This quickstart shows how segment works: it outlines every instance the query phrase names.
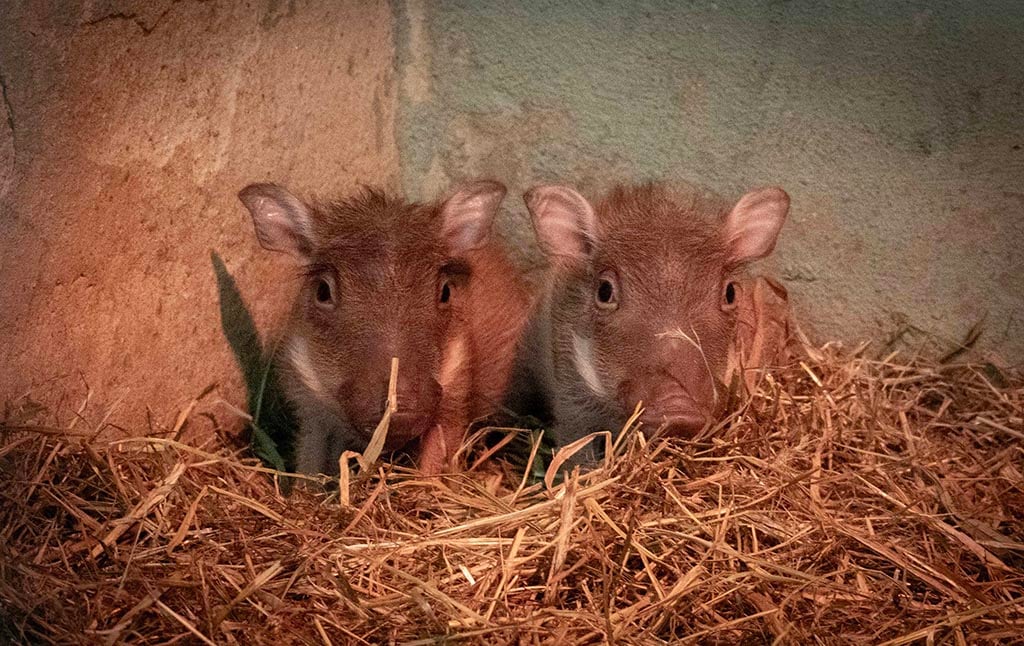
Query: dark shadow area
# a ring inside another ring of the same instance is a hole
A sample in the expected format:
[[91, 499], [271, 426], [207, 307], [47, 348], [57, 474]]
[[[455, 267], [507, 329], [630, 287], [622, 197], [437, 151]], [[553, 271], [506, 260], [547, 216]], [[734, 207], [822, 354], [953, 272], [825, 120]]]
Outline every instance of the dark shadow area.
[[293, 464], [292, 453], [294, 432], [297, 427], [296, 418], [284, 396], [273, 359], [275, 348], [263, 346], [254, 321], [237, 287], [219, 254], [211, 251], [211, 260], [217, 281], [222, 330], [242, 373], [246, 386], [248, 410], [252, 418], [250, 443], [253, 451], [267, 466], [283, 471], [290, 470]]

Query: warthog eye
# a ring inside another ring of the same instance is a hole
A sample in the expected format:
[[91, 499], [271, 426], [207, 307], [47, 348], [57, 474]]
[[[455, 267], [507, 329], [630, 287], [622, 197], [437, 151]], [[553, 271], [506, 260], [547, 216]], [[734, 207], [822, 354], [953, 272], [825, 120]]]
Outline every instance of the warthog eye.
[[609, 270], [601, 273], [598, 278], [595, 296], [596, 302], [596, 306], [601, 309], [609, 310], [613, 310], [617, 308], [619, 299], [617, 282], [617, 277], [614, 271]]
[[457, 260], [453, 260], [442, 266], [439, 271], [438, 280], [437, 302], [440, 307], [445, 307], [449, 305], [453, 298], [458, 298], [458, 290], [467, 288], [471, 274], [471, 268], [467, 263]]
[[328, 303], [332, 301], [332, 293], [329, 285], [326, 281], [321, 279], [318, 283], [317, 288], [317, 300], [321, 303]]
[[722, 308], [728, 310], [734, 308], [736, 304], [737, 294], [737, 288], [735, 283], [731, 281], [726, 283], [723, 292], [723, 301]]
[[336, 304], [336, 290], [334, 282], [330, 276], [324, 274], [313, 277], [312, 285], [314, 301], [317, 307], [324, 309], [333, 309]]

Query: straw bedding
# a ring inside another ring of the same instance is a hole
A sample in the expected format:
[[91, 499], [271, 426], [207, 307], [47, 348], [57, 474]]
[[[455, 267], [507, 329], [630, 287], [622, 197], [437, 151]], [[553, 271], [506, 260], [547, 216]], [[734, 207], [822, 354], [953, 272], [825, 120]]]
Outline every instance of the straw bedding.
[[[626, 433], [606, 466], [562, 481], [523, 475], [532, 436], [522, 432], [496, 453], [483, 441], [473, 445], [463, 474], [425, 481], [386, 463], [327, 487], [310, 481], [282, 495], [280, 482], [244, 449], [218, 438], [183, 443], [169, 435], [105, 443], [84, 441], [86, 424], [54, 429], [9, 414], [0, 441], [0, 641], [87, 643], [472, 643], [1007, 643], [1024, 635], [1024, 379], [990, 365], [958, 366], [871, 359], [825, 347], [764, 379], [754, 397], [713, 433], [689, 442]], [[526, 473], [538, 473], [545, 452], [538, 448]]]

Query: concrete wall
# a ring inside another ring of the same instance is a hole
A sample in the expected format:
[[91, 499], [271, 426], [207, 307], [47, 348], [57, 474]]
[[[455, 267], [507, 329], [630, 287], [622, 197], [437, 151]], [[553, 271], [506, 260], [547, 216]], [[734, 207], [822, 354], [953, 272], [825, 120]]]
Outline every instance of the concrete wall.
[[[981, 347], [997, 351], [1016, 363], [1024, 359], [1024, 90], [1024, 5], [1017, 1], [821, 2], [816, 0], [724, 2], [571, 2], [471, 0], [439, 3], [396, 0], [400, 88], [397, 129], [404, 187], [416, 195], [430, 195], [461, 176], [485, 174], [505, 179], [515, 195], [536, 181], [568, 180], [591, 190], [614, 180], [686, 179], [735, 197], [755, 184], [778, 183], [791, 192], [794, 207], [775, 258], [765, 268], [786, 279], [802, 319], [820, 338], [901, 340], [913, 346], [950, 347], [987, 315]], [[515, 233], [526, 225], [518, 199], [506, 224]]]
[[265, 337], [290, 303], [292, 267], [260, 249], [235, 194], [247, 182], [274, 178], [304, 192], [345, 193], [360, 182], [404, 188], [415, 197], [432, 197], [462, 177], [488, 174], [508, 182], [513, 196], [501, 225], [526, 256], [533, 249], [523, 207], [514, 196], [536, 181], [572, 181], [589, 191], [615, 180], [688, 179], [734, 196], [754, 184], [779, 183], [791, 192], [795, 204], [776, 257], [766, 268], [787, 279], [802, 317], [822, 339], [902, 338], [913, 345], [928, 338], [914, 328], [953, 342], [987, 314], [981, 345], [1019, 363], [1024, 356], [1024, 216], [1024, 6], [1016, 2], [825, 3], [819, 2], [529, 2], [395, 0], [391, 4], [324, 0], [39, 2], [0, 2], [0, 402], [23, 396], [76, 408], [88, 389], [103, 406], [120, 400], [114, 420], [168, 423], [180, 407], [213, 382], [224, 399], [242, 405], [241, 380], [221, 330], [211, 250], [224, 258]]
[[392, 17], [389, 6], [352, 1], [118, 1], [83, 2], [0, 2], [0, 287], [0, 402], [26, 394], [47, 404], [76, 408], [90, 388], [96, 408], [121, 400], [112, 419], [127, 425], [145, 421], [148, 410], [155, 425], [169, 423], [177, 410], [210, 384], [220, 384], [219, 396], [244, 407], [238, 371], [220, 329], [217, 285], [211, 265], [211, 250], [223, 257], [264, 334], [290, 303], [294, 268], [257, 246], [249, 217], [234, 196], [250, 181], [275, 179], [303, 191], [347, 192], [359, 182], [394, 185], [397, 169], [393, 132]]

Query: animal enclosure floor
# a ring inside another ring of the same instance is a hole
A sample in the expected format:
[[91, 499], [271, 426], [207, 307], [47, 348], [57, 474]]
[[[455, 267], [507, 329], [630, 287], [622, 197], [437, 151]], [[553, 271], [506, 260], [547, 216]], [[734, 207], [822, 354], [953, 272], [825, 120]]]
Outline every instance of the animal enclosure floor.
[[510, 462], [471, 449], [467, 473], [426, 480], [385, 464], [349, 479], [340, 495], [311, 482], [283, 495], [272, 473], [243, 451], [214, 438], [188, 444], [161, 436], [87, 444], [77, 428], [52, 428], [37, 420], [4, 421], [0, 444], [0, 640], [88, 643], [340, 644], [345, 643], [606, 643], [1006, 643], [1024, 635], [1024, 379], [991, 365], [940, 365], [891, 357], [882, 362], [824, 347], [765, 379], [751, 400], [714, 434], [691, 442], [627, 435], [608, 465], [562, 482], [534, 482]]

